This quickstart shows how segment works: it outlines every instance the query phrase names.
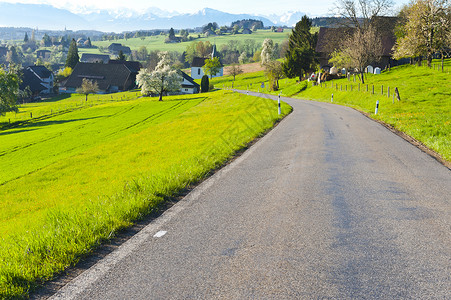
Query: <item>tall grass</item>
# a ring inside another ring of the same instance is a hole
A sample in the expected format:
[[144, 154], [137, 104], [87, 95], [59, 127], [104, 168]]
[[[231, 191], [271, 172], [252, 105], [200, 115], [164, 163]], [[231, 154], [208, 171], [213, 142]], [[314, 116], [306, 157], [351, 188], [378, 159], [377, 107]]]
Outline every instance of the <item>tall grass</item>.
[[[27, 173], [24, 168], [23, 175], [0, 184], [0, 293], [1, 297], [26, 297], [29, 291], [39, 282], [50, 278], [57, 272], [67, 268], [122, 228], [129, 226], [136, 220], [157, 209], [159, 204], [188, 186], [205, 178], [209, 171], [221, 165], [238, 150], [268, 129], [280, 118], [277, 114], [277, 104], [272, 101], [228, 92], [201, 94], [206, 98], [199, 102], [199, 96], [183, 97], [186, 99], [167, 97], [163, 103], [139, 100], [127, 102], [123, 105], [111, 103], [85, 109], [86, 115], [97, 116], [95, 124], [81, 124], [72, 128], [64, 128], [70, 144], [70, 131], [74, 140], [92, 131], [92, 126], [99, 126], [99, 131], [111, 132], [128, 118], [112, 120], [111, 115], [118, 105], [120, 111], [127, 106], [140, 105], [140, 109], [129, 114], [129, 118], [141, 118], [139, 111], [155, 112], [155, 105], [165, 106], [167, 102], [193, 102], [184, 111], [164, 110], [159, 121], [146, 123], [136, 129], [111, 137], [100, 134], [95, 137], [97, 141], [84, 146], [79, 151], [48, 163]], [[37, 127], [35, 134], [42, 137], [53, 132], [52, 126], [58, 127], [66, 124]], [[48, 149], [44, 140], [39, 150], [45, 161]], [[80, 110], [65, 114], [67, 119], [80, 118]], [[287, 105], [282, 105], [282, 111], [285, 116], [291, 108]], [[11, 130], [29, 130], [25, 124], [23, 128], [16, 128]]]

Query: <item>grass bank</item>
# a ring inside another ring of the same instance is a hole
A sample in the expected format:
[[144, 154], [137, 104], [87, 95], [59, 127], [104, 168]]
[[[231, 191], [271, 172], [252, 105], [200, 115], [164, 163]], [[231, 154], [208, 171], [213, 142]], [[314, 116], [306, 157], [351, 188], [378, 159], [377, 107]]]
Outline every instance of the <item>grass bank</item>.
[[[333, 94], [333, 104], [346, 105], [367, 113], [373, 118], [384, 122], [405, 133], [419, 141], [442, 156], [442, 158], [451, 163], [451, 83], [449, 71], [451, 70], [451, 60], [447, 59], [445, 63], [446, 72], [438, 71], [439, 60], [434, 61], [434, 68], [406, 65], [392, 68], [379, 75], [367, 74], [365, 85], [359, 84], [359, 80], [352, 77], [348, 79], [338, 79], [324, 83], [320, 86], [314, 86], [310, 83], [304, 82], [299, 83], [294, 79], [280, 79], [280, 90], [276, 92], [268, 91], [268, 84], [263, 72], [244, 74], [237, 76], [235, 82], [231, 76], [212, 80], [216, 87], [228, 89], [232, 87], [232, 82], [234, 88], [276, 94], [280, 93], [285, 96], [316, 101], [330, 102]], [[399, 90], [401, 101], [392, 98], [395, 87]], [[379, 108], [377, 116], [375, 113], [376, 101], [379, 101]], [[266, 83], [263, 89], [261, 83]]]
[[[149, 98], [103, 103], [74, 110], [21, 124], [9, 129], [0, 131], [0, 179], [0, 298], [26, 297], [30, 289], [76, 262], [118, 231], [144, 216], [158, 209], [159, 204], [188, 186], [202, 180], [211, 170], [220, 166], [237, 151], [267, 130], [279, 119], [275, 102], [225, 91], [180, 97], [166, 97], [164, 102], [153, 101]], [[284, 116], [292, 109], [287, 105], [282, 105]]]

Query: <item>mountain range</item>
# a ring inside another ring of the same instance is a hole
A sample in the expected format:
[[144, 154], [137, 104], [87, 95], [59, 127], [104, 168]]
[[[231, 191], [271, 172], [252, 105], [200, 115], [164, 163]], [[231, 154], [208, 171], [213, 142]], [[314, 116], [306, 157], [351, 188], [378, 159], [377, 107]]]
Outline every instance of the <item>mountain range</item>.
[[231, 23], [237, 20], [248, 19], [254, 19], [261, 20], [265, 26], [293, 26], [306, 13], [298, 12], [288, 12], [282, 15], [259, 16], [248, 14], [232, 14], [209, 8], [205, 8], [195, 13], [187, 14], [173, 13], [156, 8], [151, 8], [139, 13], [135, 11], [126, 9], [114, 10], [86, 10], [76, 13], [44, 4], [26, 4], [16, 3], [16, 4], [0, 2], [0, 27], [26, 27], [55, 30], [61, 30], [65, 28], [73, 30], [98, 30], [108, 32], [119, 32], [139, 30], [162, 29], [170, 29], [168, 28], [183, 29], [194, 28], [203, 26], [211, 22], [215, 22], [220, 26], [225, 25], [230, 26]]

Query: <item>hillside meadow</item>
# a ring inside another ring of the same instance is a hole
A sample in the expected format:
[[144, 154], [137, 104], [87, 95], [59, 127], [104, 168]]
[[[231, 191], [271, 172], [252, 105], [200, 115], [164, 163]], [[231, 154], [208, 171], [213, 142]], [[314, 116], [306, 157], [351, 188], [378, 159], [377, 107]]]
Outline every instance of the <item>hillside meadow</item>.
[[[450, 78], [451, 64], [451, 59], [446, 59], [445, 64], [445, 72], [439, 70], [440, 60], [433, 60], [433, 69], [426, 66], [405, 65], [396, 67], [383, 71], [381, 75], [365, 74], [365, 84], [359, 84], [358, 78], [338, 79], [326, 82], [318, 86], [314, 86], [312, 82], [299, 82], [295, 79], [284, 78], [279, 81], [280, 91], [268, 91], [268, 81], [263, 71], [238, 75], [234, 83], [232, 76], [214, 78], [213, 82], [216, 87], [228, 89], [232, 88], [246, 90], [250, 90], [315, 101], [331, 102], [333, 96], [333, 104], [345, 105], [367, 113], [370, 117], [386, 123], [416, 139], [439, 154], [445, 160], [451, 163], [451, 82]], [[399, 90], [401, 101], [393, 98], [395, 87]], [[374, 114], [377, 100], [379, 103], [378, 115]]]
[[[42, 112], [42, 116], [35, 119], [4, 122], [12, 115], [1, 118], [0, 145], [0, 298], [25, 298], [33, 288], [76, 262], [118, 232], [144, 216], [157, 211], [163, 202], [176, 196], [186, 188], [202, 180], [214, 169], [218, 168], [255, 138], [271, 128], [275, 122], [290, 112], [291, 108], [283, 103], [281, 117], [277, 113], [277, 102], [225, 91], [202, 94], [165, 97], [162, 103], [153, 98], [136, 98], [136, 92], [123, 93], [114, 99], [104, 96], [92, 96], [88, 103], [82, 103], [83, 96], [75, 96], [36, 104], [27, 104], [20, 107], [25, 114]], [[57, 107], [61, 107], [60, 111], [54, 112]]]
[[[189, 44], [193, 42], [208, 41], [212, 44], [216, 44], [219, 49], [231, 40], [236, 40], [242, 42], [247, 39], [254, 40], [257, 46], [261, 46], [265, 38], [271, 38], [274, 42], [279, 44], [288, 39], [291, 30], [286, 30], [282, 33], [274, 32], [270, 30], [258, 30], [249, 35], [247, 34], [226, 34], [222, 35], [198, 38], [198, 34], [192, 33], [190, 34], [195, 38], [194, 40], [180, 43], [164, 43], [167, 36], [163, 35], [153, 36], [142, 38], [121, 39], [109, 41], [93, 41], [92, 44], [97, 47], [101, 46], [105, 49], [112, 43], [120, 43], [129, 47], [133, 50], [138, 50], [141, 46], [145, 46], [149, 52], [157, 50], [162, 51], [175, 51], [180, 53], [184, 52]], [[79, 48], [79, 53], [92, 53], [101, 54], [98, 49]]]

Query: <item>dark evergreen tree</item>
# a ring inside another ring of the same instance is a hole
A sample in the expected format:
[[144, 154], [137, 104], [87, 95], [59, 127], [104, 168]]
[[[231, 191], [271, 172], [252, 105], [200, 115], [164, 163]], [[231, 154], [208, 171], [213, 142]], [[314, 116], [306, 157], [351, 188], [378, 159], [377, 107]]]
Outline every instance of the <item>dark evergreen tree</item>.
[[26, 44], [29, 40], [28, 35], [29, 34], [25, 33], [24, 41]]
[[68, 52], [65, 66], [73, 69], [79, 61], [79, 58], [77, 44], [75, 40], [73, 38], [70, 44]]
[[124, 54], [122, 50], [120, 50], [118, 54], [118, 55], [117, 59], [121, 61], [125, 61], [126, 60], [126, 56]]
[[53, 44], [52, 43], [51, 39], [49, 35], [45, 34], [42, 39], [42, 43], [45, 47], [49, 47]]
[[204, 93], [209, 91], [209, 79], [207, 75], [203, 75], [202, 79], [201, 80], [201, 92]]
[[300, 21], [296, 25], [291, 34], [289, 39], [288, 50], [285, 56], [285, 60], [282, 67], [285, 75], [289, 78], [299, 77], [299, 80], [302, 80], [302, 76], [307, 72], [313, 69], [316, 63], [315, 54], [315, 50], [317, 38], [317, 34], [311, 34], [310, 30], [311, 28], [311, 21], [305, 14]]
[[169, 33], [169, 39], [171, 40], [175, 39], [175, 33], [173, 28], [170, 28]]

